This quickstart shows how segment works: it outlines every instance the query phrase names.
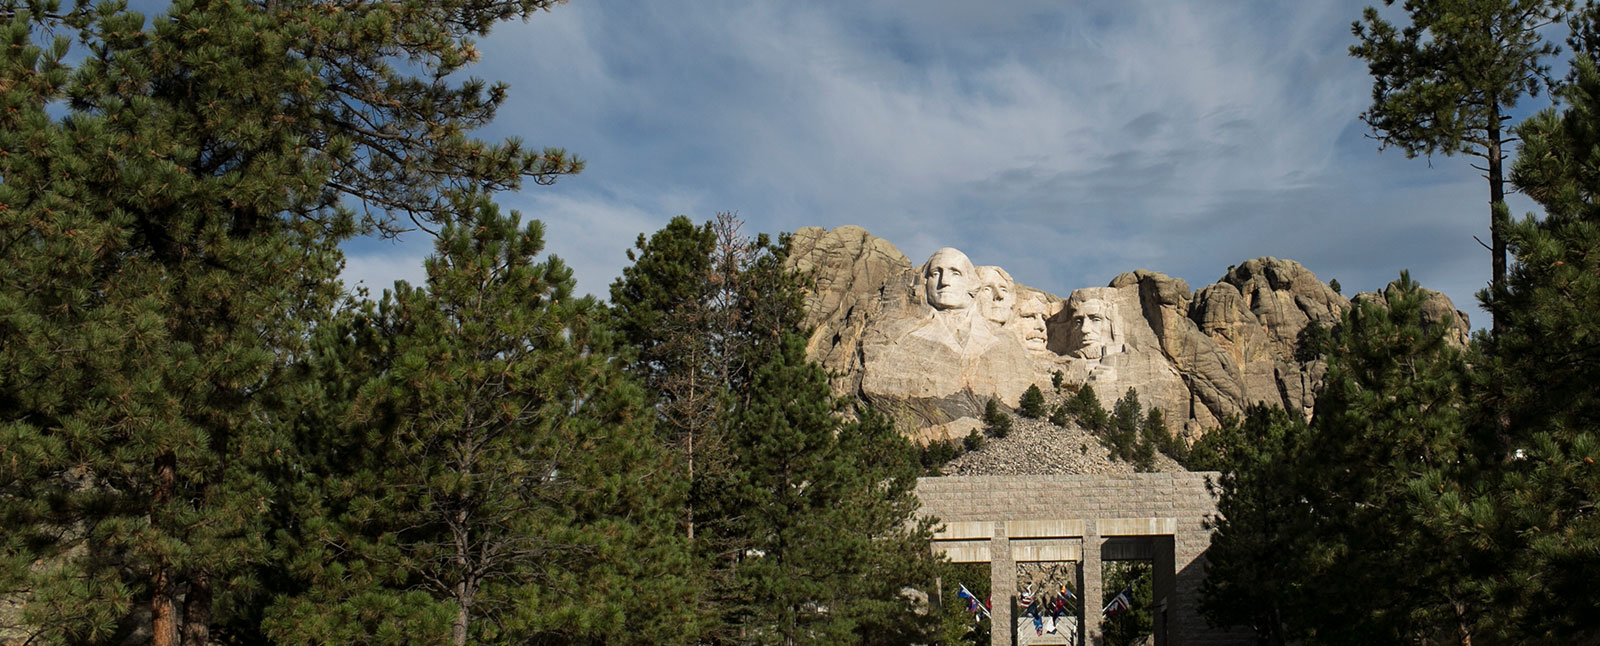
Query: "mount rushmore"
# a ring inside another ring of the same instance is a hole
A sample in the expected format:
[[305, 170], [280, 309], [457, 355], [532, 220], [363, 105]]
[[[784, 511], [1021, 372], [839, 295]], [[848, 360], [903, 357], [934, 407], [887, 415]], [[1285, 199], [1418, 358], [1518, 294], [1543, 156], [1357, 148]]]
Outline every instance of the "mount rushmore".
[[[1107, 409], [1131, 387], [1146, 405], [1160, 408], [1170, 425], [1193, 438], [1257, 401], [1309, 415], [1325, 367], [1321, 359], [1296, 360], [1298, 337], [1311, 320], [1331, 329], [1351, 302], [1294, 261], [1262, 257], [1231, 267], [1217, 283], [1192, 292], [1185, 281], [1143, 269], [1118, 275], [1107, 286], [1077, 289], [1064, 298], [1017, 283], [1002, 267], [977, 264], [956, 248], [940, 248], [918, 267], [890, 243], [852, 225], [829, 230], [812, 227], [795, 232], [788, 262], [811, 278], [806, 305], [812, 332], [807, 352], [830, 373], [837, 394], [860, 399], [889, 414], [904, 431], [921, 440], [957, 438], [982, 425], [977, 421], [990, 398], [1014, 408], [1030, 385], [1051, 389], [1057, 372], [1069, 391], [1090, 384]], [[1429, 318], [1448, 322], [1453, 340], [1464, 345], [1469, 333], [1468, 319], [1443, 294], [1431, 293]], [[1382, 292], [1355, 296], [1383, 300]]]

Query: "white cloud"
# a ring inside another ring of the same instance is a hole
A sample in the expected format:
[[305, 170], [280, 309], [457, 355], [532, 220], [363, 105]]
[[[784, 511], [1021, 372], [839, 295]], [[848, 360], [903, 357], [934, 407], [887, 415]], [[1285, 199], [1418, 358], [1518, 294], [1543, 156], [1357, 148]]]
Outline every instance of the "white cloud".
[[513, 92], [495, 132], [523, 135], [536, 145], [564, 145], [591, 161], [585, 174], [503, 200], [548, 223], [551, 249], [574, 265], [582, 290], [604, 295], [634, 237], [681, 213], [702, 221], [718, 210], [737, 210], [759, 232], [857, 223], [895, 243], [916, 261], [942, 245], [960, 246], [979, 262], [1004, 264], [1023, 282], [1063, 293], [1139, 267], [1167, 271], [1200, 286], [1254, 254], [1297, 258], [1332, 276], [1388, 276], [1406, 266], [1467, 308], [1488, 267], [1456, 238], [1486, 226], [1481, 185], [1461, 160], [1407, 161], [1361, 140], [1357, 116], [1367, 104], [1371, 79], [1345, 51], [1360, 3], [1064, 3], [1037, 1], [984, 5], [944, 0], [913, 4], [875, 1], [854, 4], [755, 2], [573, 4], [501, 30], [486, 43], [484, 76], [510, 80]]
[[610, 284], [628, 263], [626, 254], [641, 233], [648, 235], [661, 228], [675, 215], [688, 215], [698, 223], [710, 217], [699, 215], [701, 199], [688, 195], [673, 194], [625, 199], [581, 194], [525, 193], [519, 198], [507, 200], [506, 204], [519, 210], [525, 219], [539, 219], [545, 224], [546, 252], [560, 257], [574, 272], [577, 293], [607, 298]]
[[358, 286], [367, 288], [372, 298], [376, 299], [386, 290], [392, 289], [396, 281], [403, 280], [414, 286], [424, 285], [426, 277], [423, 261], [432, 251], [430, 238], [424, 234], [414, 232], [401, 241], [382, 243], [377, 246], [368, 246], [362, 251], [346, 251], [346, 265], [340, 277], [347, 290], [352, 291]]

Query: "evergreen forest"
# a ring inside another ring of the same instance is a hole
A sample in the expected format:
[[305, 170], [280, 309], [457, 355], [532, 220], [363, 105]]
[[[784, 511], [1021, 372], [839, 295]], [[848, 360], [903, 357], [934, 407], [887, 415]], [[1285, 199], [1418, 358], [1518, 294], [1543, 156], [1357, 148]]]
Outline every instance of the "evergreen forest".
[[[871, 409], [833, 395], [826, 372], [806, 358], [805, 277], [788, 268], [789, 238], [745, 231], [737, 216], [679, 217], [637, 239], [605, 300], [575, 293], [573, 269], [546, 250], [544, 225], [497, 203], [497, 195], [563, 181], [586, 166], [573, 152], [480, 138], [511, 89], [469, 76], [481, 40], [498, 24], [561, 9], [559, 0], [177, 0], [150, 17], [117, 0], [0, 0], [0, 645], [933, 644], [987, 643], [989, 631], [948, 584], [959, 580], [986, 599], [990, 583], [978, 568], [947, 563], [927, 547], [938, 521], [917, 516], [916, 480], [938, 462]], [[1368, 14], [1353, 29], [1374, 75], [1373, 133], [1411, 155], [1477, 155], [1487, 163], [1496, 280], [1481, 296], [1494, 322], [1463, 348], [1450, 344], [1408, 274], [1391, 283], [1382, 302], [1359, 300], [1336, 327], [1303, 337], [1300, 353], [1328, 362], [1313, 418], [1257, 407], [1187, 448], [1131, 390], [1110, 415], [1093, 399], [1047, 411], [1035, 389], [1023, 414], [1104, 429], [1122, 459], [1147, 467], [1157, 450], [1219, 475], [1202, 610], [1212, 623], [1248, 631], [1263, 643], [1596, 643], [1600, 630], [1600, 218], [1600, 9], [1563, 2], [1410, 1], [1407, 27]], [[344, 242], [410, 232], [432, 239], [423, 283], [349, 292], [340, 281]], [[1505, 109], [1541, 89], [1560, 97], [1557, 105], [1512, 125]], [[1547, 26], [1568, 26], [1571, 74], [1553, 75]], [[1545, 213], [1514, 219], [1502, 200], [1506, 185], [1535, 199]], [[1137, 607], [1110, 629], [1119, 640], [1149, 631]], [[1003, 438], [1012, 420], [994, 409], [989, 432]]]

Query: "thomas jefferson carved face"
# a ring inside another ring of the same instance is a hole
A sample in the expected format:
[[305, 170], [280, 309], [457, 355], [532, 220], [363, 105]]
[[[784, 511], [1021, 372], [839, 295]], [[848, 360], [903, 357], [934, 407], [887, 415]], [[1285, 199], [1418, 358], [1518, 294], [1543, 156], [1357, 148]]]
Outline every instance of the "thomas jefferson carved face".
[[924, 265], [923, 272], [927, 302], [938, 310], [962, 310], [972, 308], [975, 303], [974, 295], [980, 285], [975, 267], [964, 253], [952, 248], [944, 248], [935, 252]]
[[982, 315], [988, 320], [1002, 326], [1008, 324], [1015, 316], [1013, 297], [1014, 284], [1009, 274], [999, 267], [993, 266], [982, 266], [977, 268], [978, 274], [982, 282], [981, 292], [977, 302]]
[[1025, 349], [1030, 351], [1041, 352], [1046, 350], [1048, 335], [1046, 321], [1050, 314], [1050, 306], [1041, 298], [1034, 296], [1022, 301], [1018, 307], [1015, 326], [1019, 340]]
[[1116, 305], [1111, 301], [1096, 297], [1079, 300], [1073, 298], [1073, 316], [1070, 330], [1073, 350], [1069, 353], [1077, 358], [1096, 359], [1108, 354], [1122, 351], [1120, 340], [1115, 329]]

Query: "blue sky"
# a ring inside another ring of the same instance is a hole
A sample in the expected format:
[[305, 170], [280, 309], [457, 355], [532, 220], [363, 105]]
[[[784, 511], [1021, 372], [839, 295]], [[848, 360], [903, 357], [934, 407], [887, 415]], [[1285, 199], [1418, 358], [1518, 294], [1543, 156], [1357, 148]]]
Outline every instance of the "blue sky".
[[[575, 268], [580, 291], [604, 295], [634, 239], [681, 214], [704, 221], [719, 211], [736, 211], [753, 233], [858, 224], [895, 244], [917, 263], [942, 245], [963, 248], [976, 263], [1005, 266], [1018, 281], [1062, 295], [1143, 267], [1186, 279], [1194, 289], [1215, 281], [1232, 265], [1261, 255], [1296, 259], [1325, 280], [1338, 278], [1347, 294], [1380, 288], [1406, 268], [1424, 285], [1446, 292], [1479, 328], [1488, 322], [1472, 296], [1489, 278], [1489, 255], [1473, 238], [1488, 238], [1487, 186], [1464, 158], [1407, 159], [1398, 150], [1380, 152], [1357, 117], [1370, 103], [1370, 77], [1346, 51], [1363, 2], [919, 2], [618, 2], [575, 1], [525, 22], [503, 25], [479, 45], [485, 56], [474, 75], [511, 84], [511, 96], [486, 138], [518, 136], [535, 146], [562, 146], [589, 162], [582, 175], [500, 197], [501, 204], [546, 222], [548, 247]], [[346, 278], [380, 288], [401, 277], [418, 283], [431, 240], [419, 231], [396, 242], [365, 240], [349, 244]], [[1513, 198], [1514, 214], [1533, 209], [1527, 199]]]

